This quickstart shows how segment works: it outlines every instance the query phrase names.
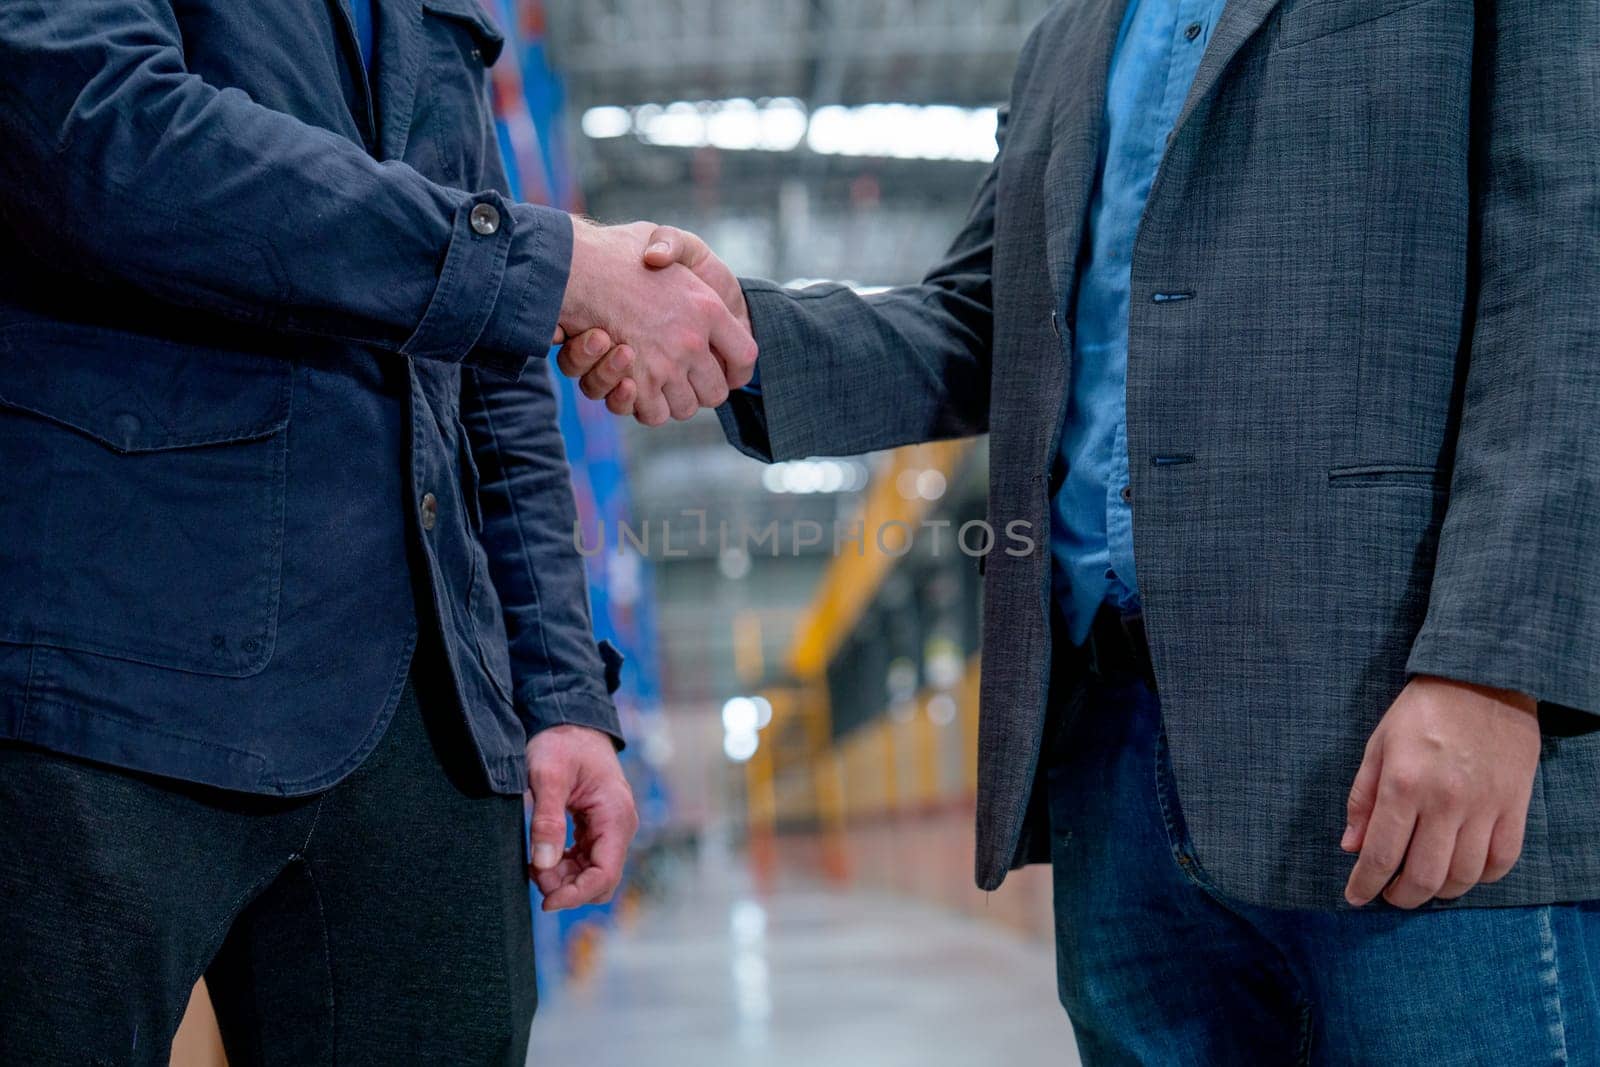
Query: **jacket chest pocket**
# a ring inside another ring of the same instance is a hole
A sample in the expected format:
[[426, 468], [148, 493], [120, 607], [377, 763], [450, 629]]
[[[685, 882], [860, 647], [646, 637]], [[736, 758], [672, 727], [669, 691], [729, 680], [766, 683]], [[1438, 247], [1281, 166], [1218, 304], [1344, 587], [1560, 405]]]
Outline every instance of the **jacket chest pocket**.
[[276, 637], [293, 364], [274, 358], [180, 345], [108, 330], [53, 324], [31, 324], [0, 330], [0, 466], [9, 481], [0, 523], [0, 641], [71, 649], [204, 675], [243, 677], [260, 672], [271, 658]]
[[473, 190], [481, 186], [486, 162], [495, 151], [493, 113], [489, 94], [488, 71], [504, 49], [505, 38], [475, 0], [424, 0], [423, 32], [425, 55], [425, 84], [419, 92], [418, 122], [425, 127], [438, 157], [438, 176], [447, 184]]

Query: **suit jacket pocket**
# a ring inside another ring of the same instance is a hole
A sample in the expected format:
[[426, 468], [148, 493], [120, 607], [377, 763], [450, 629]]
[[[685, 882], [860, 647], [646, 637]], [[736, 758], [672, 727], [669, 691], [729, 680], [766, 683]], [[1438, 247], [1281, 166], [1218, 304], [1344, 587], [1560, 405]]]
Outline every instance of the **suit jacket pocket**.
[[259, 672], [269, 662], [275, 641], [293, 367], [287, 360], [178, 344], [111, 330], [48, 322], [0, 328], [0, 469], [8, 473], [0, 518], [0, 641], [65, 648], [208, 675], [242, 677]]
[[1291, 48], [1369, 23], [1431, 1], [1427, 0], [1302, 0], [1300, 4], [1283, 13], [1278, 44], [1279, 48]]

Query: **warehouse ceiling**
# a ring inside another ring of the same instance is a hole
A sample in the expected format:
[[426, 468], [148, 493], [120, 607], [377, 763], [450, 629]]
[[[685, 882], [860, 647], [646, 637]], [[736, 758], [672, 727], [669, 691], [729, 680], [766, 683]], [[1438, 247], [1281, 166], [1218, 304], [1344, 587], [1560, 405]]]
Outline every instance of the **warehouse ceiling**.
[[548, 5], [549, 37], [555, 58], [567, 74], [574, 106], [780, 96], [797, 97], [815, 106], [883, 101], [992, 104], [1002, 95], [1028, 31], [1049, 6], [1049, 0], [556, 0]]

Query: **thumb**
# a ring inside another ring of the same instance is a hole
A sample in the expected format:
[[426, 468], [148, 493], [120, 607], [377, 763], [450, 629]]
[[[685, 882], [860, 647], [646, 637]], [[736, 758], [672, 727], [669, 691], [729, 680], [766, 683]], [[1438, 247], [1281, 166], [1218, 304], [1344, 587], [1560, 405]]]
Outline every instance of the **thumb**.
[[546, 773], [536, 773], [533, 780], [534, 807], [531, 822], [531, 854], [533, 867], [538, 870], [549, 870], [559, 863], [564, 853], [567, 840], [567, 810], [572, 784], [571, 775], [564, 773]]
[[1347, 825], [1341, 843], [1341, 848], [1348, 853], [1359, 853], [1363, 846], [1366, 830], [1376, 803], [1381, 776], [1382, 758], [1382, 744], [1369, 745], [1355, 779], [1347, 803]]
[[654, 269], [660, 269], [676, 264], [681, 264], [693, 270], [710, 254], [709, 246], [697, 236], [674, 227], [661, 226], [656, 228], [648, 239], [644, 259], [646, 265]]

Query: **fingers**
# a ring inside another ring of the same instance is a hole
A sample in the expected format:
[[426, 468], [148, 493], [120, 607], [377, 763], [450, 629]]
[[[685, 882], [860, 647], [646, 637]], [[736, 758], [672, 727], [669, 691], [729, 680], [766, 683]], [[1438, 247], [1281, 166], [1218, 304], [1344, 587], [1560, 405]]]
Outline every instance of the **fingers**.
[[559, 890], [562, 886], [575, 881], [583, 866], [573, 854], [571, 849], [566, 854], [555, 867], [542, 870], [530, 867], [530, 873], [541, 894], [547, 898]]
[[1402, 873], [1384, 892], [1384, 898], [1393, 906], [1407, 910], [1417, 908], [1433, 899], [1446, 882], [1451, 868], [1459, 824], [1441, 814], [1420, 817], [1408, 848]]
[[725, 380], [729, 389], [739, 389], [749, 384], [753, 377], [758, 352], [757, 344], [751, 335], [731, 313], [724, 313], [715, 321], [711, 335], [712, 348], [721, 364]]
[[1489, 849], [1482, 881], [1486, 883], [1493, 883], [1505, 877], [1517, 863], [1523, 847], [1526, 822], [1521, 814], [1504, 816], [1499, 820], [1491, 836]]
[[553, 869], [560, 863], [567, 841], [567, 808], [573, 783], [573, 774], [569, 768], [556, 765], [548, 768], [535, 768], [530, 775], [530, 783], [534, 796], [534, 808], [531, 821], [530, 852], [532, 867], [537, 871]]
[[612, 340], [604, 330], [594, 329], [568, 339], [562, 346], [557, 358], [558, 367], [564, 375], [570, 378], [579, 379], [591, 372], [594, 368], [614, 347]]
[[1435, 895], [1440, 899], [1453, 900], [1462, 896], [1482, 880], [1487, 862], [1494, 826], [1492, 820], [1480, 820], [1463, 825], [1457, 836], [1447, 878], [1444, 884]]
[[629, 416], [635, 414], [635, 406], [638, 393], [636, 383], [631, 379], [624, 379], [606, 398], [606, 406], [611, 413], [618, 416]]
[[706, 361], [697, 363], [689, 370], [689, 384], [693, 389], [699, 406], [715, 409], [727, 401], [729, 394], [729, 386], [723, 372], [714, 362]]
[[656, 228], [648, 240], [644, 260], [646, 265], [655, 269], [660, 269], [679, 263], [692, 269], [706, 260], [711, 254], [709, 246], [697, 235], [669, 226], [661, 226]]
[[687, 421], [697, 413], [701, 405], [694, 389], [685, 373], [683, 378], [672, 378], [662, 384], [662, 393], [668, 406], [671, 417], [678, 421]]
[[545, 906], [549, 911], [608, 902], [621, 881], [628, 848], [637, 826], [630, 804], [611, 803], [593, 814], [588, 832], [594, 838], [587, 851], [586, 861], [571, 881], [559, 886], [546, 896]]
[[1416, 806], [1402, 791], [1393, 788], [1380, 781], [1376, 803], [1366, 829], [1360, 855], [1346, 888], [1346, 898], [1353, 906], [1362, 907], [1374, 900], [1395, 876], [1406, 854], [1418, 817]]
[[1370, 745], [1353, 784], [1347, 803], [1347, 826], [1340, 846], [1345, 852], [1356, 853], [1361, 851], [1367, 827], [1375, 806], [1382, 765], [1382, 750], [1380, 745]]
[[631, 346], [622, 345], [610, 351], [579, 379], [579, 390], [591, 400], [600, 400], [612, 393], [625, 379], [634, 366], [635, 356]]
[[658, 427], [671, 420], [671, 408], [661, 388], [651, 389], [643, 388], [635, 379], [636, 393], [634, 405], [634, 415], [639, 423], [648, 427]]
[[620, 883], [629, 846], [638, 827], [637, 815], [626, 782], [620, 778], [594, 797], [588, 810], [576, 813], [580, 828], [580, 848], [573, 849], [557, 868], [536, 880], [545, 896], [544, 908], [551, 911], [608, 902]]

